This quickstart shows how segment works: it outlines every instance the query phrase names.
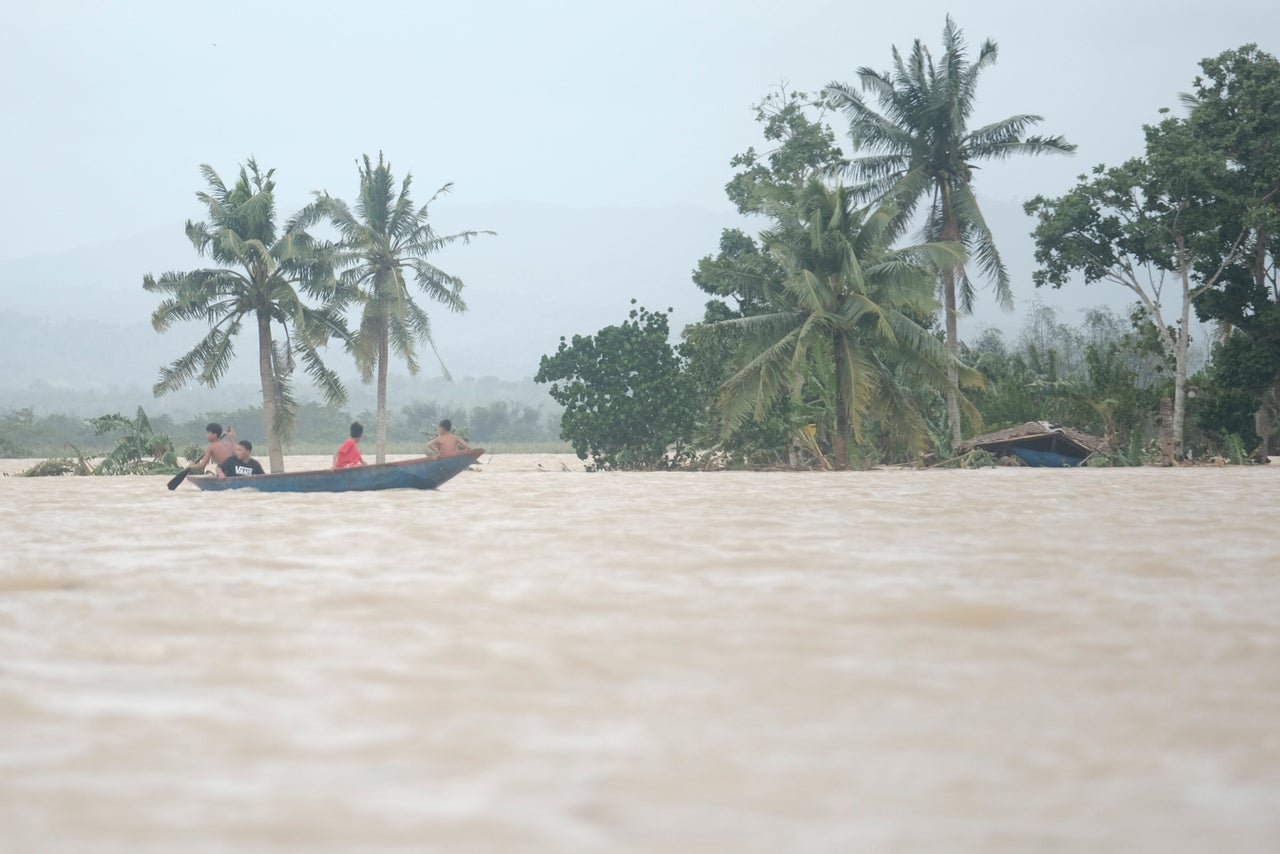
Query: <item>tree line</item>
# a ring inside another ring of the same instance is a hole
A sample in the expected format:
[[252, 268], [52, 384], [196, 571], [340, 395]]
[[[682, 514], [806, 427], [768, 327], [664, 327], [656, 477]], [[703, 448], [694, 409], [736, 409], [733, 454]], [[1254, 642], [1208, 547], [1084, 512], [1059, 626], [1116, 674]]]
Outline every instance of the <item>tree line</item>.
[[[0, 412], [0, 458], [67, 457], [77, 451], [87, 457], [105, 456], [120, 446], [122, 438], [128, 438], [129, 447], [162, 447], [160, 454], [140, 454], [138, 459], [162, 458], [170, 450], [187, 459], [198, 459], [197, 447], [177, 437], [202, 436], [207, 418], [176, 419], [166, 414], [148, 416], [141, 409], [132, 419], [115, 413], [87, 419], [60, 414], [37, 415], [29, 408]], [[556, 442], [560, 428], [560, 412], [509, 400], [466, 406], [423, 400], [388, 412], [388, 422], [400, 438], [398, 445], [420, 450], [441, 419], [450, 418], [461, 435], [482, 437], [487, 442], [518, 444], [546, 444]], [[372, 412], [352, 412], [347, 409], [308, 401], [297, 404], [288, 446], [298, 452], [331, 450], [348, 432], [352, 420], [371, 420]], [[251, 406], [223, 413], [223, 423], [237, 427], [238, 436], [264, 445], [264, 413], [261, 406]]]
[[[1162, 398], [1172, 398], [1171, 428], [1179, 455], [1249, 448], [1265, 461], [1280, 409], [1280, 307], [1273, 237], [1280, 225], [1280, 62], [1251, 44], [1204, 61], [1179, 114], [1145, 127], [1145, 151], [1118, 166], [1097, 165], [1060, 198], [1037, 196], [1025, 205], [1036, 246], [1036, 287], [1076, 287], [1102, 282], [1127, 289], [1136, 302], [1127, 318], [1095, 311], [1072, 333], [1042, 306], [1030, 318], [1056, 345], [1027, 341], [1012, 349], [993, 332], [967, 343], [957, 338], [956, 317], [973, 309], [976, 279], [988, 283], [997, 302], [1011, 307], [1010, 280], [973, 188], [979, 165], [1019, 155], [1070, 154], [1075, 148], [1064, 137], [1031, 134], [1043, 118], [1024, 113], [970, 128], [980, 75], [996, 61], [997, 46], [986, 40], [972, 58], [959, 27], [948, 17], [937, 58], [918, 39], [906, 53], [894, 48], [890, 70], [858, 69], [858, 86], [833, 81], [814, 96], [781, 88], [755, 107], [767, 150], [749, 149], [730, 160], [737, 171], [725, 191], [740, 212], [768, 223], [758, 234], [727, 228], [716, 253], [699, 260], [692, 281], [710, 297], [702, 322], [683, 330], [682, 343], [670, 345], [666, 314], [637, 307], [623, 324], [562, 340], [558, 351], [543, 358], [537, 378], [565, 408], [564, 437], [599, 466], [650, 468], [700, 461], [755, 465], [806, 458], [831, 467], [949, 456], [963, 436], [1031, 420], [1054, 420], [1106, 436], [1109, 462], [1142, 462]], [[1210, 363], [1192, 374], [1192, 319], [1216, 325]], [[831, 120], [843, 119], [847, 154]]]

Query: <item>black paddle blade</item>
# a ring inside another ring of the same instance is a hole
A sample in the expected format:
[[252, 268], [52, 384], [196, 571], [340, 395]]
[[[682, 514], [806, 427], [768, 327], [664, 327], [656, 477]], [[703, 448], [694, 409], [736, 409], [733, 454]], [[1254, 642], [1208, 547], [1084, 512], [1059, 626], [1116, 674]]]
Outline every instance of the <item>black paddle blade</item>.
[[183, 469], [180, 473], [173, 477], [167, 484], [167, 488], [172, 491], [176, 489], [186, 478], [190, 474], [190, 469]]

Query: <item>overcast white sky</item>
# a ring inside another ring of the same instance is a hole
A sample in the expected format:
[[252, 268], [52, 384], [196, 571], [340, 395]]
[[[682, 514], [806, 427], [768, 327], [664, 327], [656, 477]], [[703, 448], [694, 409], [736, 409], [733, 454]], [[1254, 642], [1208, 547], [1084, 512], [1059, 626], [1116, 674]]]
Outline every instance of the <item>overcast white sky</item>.
[[[429, 2], [75, 2], [46, 0], [7, 8], [0, 36], [0, 181], [8, 202], [0, 208], [0, 259], [21, 258], [116, 240], [198, 216], [199, 163], [208, 162], [229, 178], [248, 155], [277, 168], [281, 213], [289, 213], [319, 187], [349, 198], [355, 191], [355, 157], [384, 150], [398, 170], [413, 170], [421, 198], [447, 180], [457, 185], [448, 204], [487, 205], [518, 201], [586, 208], [684, 205], [727, 214], [723, 190], [732, 154], [761, 143], [749, 106], [779, 81], [812, 91], [833, 80], [853, 81], [858, 66], [889, 67], [891, 47], [919, 37], [937, 50], [945, 15], [952, 12], [974, 47], [988, 36], [1000, 45], [1000, 60], [982, 79], [976, 124], [1022, 111], [1044, 114], [1043, 131], [1064, 134], [1081, 148], [1076, 158], [1029, 159], [988, 165], [976, 179], [981, 196], [998, 205], [1061, 192], [1090, 165], [1121, 160], [1141, 150], [1141, 126], [1190, 87], [1199, 59], [1254, 40], [1271, 53], [1280, 52], [1280, 3], [1232, 0], [1208, 4], [1158, 0], [1090, 0], [1061, 4], [1006, 2], [682, 0], [678, 2], [437, 3]], [[530, 264], [560, 265], [561, 258], [530, 258]], [[1027, 228], [998, 242], [1025, 241]]]

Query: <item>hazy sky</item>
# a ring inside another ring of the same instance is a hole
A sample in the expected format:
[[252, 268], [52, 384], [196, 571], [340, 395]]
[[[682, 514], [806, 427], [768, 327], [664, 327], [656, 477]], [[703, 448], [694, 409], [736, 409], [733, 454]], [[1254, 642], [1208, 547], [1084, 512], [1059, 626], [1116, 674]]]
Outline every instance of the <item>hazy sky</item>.
[[[211, 163], [227, 178], [249, 154], [277, 170], [281, 211], [288, 214], [320, 187], [347, 198], [355, 194], [355, 157], [383, 149], [398, 170], [413, 170], [421, 198], [445, 180], [456, 184], [448, 204], [491, 205], [519, 201], [588, 208], [684, 205], [728, 214], [723, 188], [732, 154], [761, 143], [749, 106], [781, 81], [810, 92], [833, 80], [852, 81], [859, 66], [889, 67], [891, 45], [907, 48], [916, 36], [937, 50], [945, 14], [953, 13], [974, 48], [987, 36], [999, 42], [1001, 59], [982, 79], [976, 124], [1020, 112], [1042, 113], [1046, 132], [1064, 134], [1081, 148], [1076, 158], [1027, 159], [987, 165], [976, 179], [982, 197], [1003, 205], [1066, 190], [1075, 175], [1100, 162], [1114, 163], [1141, 150], [1141, 126], [1190, 87], [1199, 59], [1251, 41], [1280, 53], [1280, 3], [1232, 0], [1207, 5], [1148, 0], [954, 3], [682, 0], [678, 2], [297, 3], [43, 2], [10, 7], [0, 37], [0, 97], [6, 130], [0, 137], [0, 180], [8, 200], [0, 210], [0, 259], [14, 259], [113, 241], [197, 217], [198, 163]], [[560, 256], [526, 259], [533, 266], [564, 265]]]

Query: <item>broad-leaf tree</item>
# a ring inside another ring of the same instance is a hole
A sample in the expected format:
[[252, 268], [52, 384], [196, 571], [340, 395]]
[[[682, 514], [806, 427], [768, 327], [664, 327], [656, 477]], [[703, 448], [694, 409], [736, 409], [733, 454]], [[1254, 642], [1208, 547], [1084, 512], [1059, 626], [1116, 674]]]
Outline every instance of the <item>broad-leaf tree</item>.
[[1188, 122], [1194, 137], [1229, 165], [1228, 182], [1223, 192], [1237, 199], [1236, 218], [1225, 219], [1220, 228], [1221, 242], [1230, 244], [1242, 223], [1246, 229], [1242, 250], [1227, 267], [1219, 283], [1195, 303], [1199, 316], [1230, 326], [1230, 335], [1215, 354], [1215, 369], [1220, 377], [1230, 380], [1234, 392], [1252, 399], [1254, 407], [1254, 430], [1261, 442], [1254, 453], [1264, 461], [1270, 451], [1270, 438], [1280, 414], [1280, 255], [1275, 248], [1280, 229], [1280, 60], [1250, 44], [1201, 62], [1203, 76], [1197, 77], [1187, 103], [1191, 108]]
[[[925, 201], [922, 239], [959, 243], [981, 272], [993, 281], [996, 298], [1006, 308], [1012, 305], [1009, 277], [971, 185], [977, 164], [1022, 154], [1069, 153], [1076, 148], [1059, 136], [1028, 135], [1028, 130], [1043, 120], [1039, 115], [1019, 114], [975, 128], [968, 127], [976, 104], [978, 77], [997, 59], [997, 45], [989, 40], [982, 44], [975, 59], [970, 59], [960, 30], [948, 15], [943, 34], [943, 50], [938, 59], [917, 39], [906, 57], [893, 48], [893, 70], [881, 72], [865, 66], [858, 70], [859, 87], [833, 81], [823, 92], [831, 105], [847, 114], [852, 147], [862, 154], [851, 159], [844, 171], [861, 199], [880, 198], [898, 210], [891, 232], [895, 238], [905, 230]], [[939, 270], [947, 348], [958, 357], [957, 312], [970, 313], [976, 295], [964, 266], [950, 266]], [[961, 439], [959, 400], [954, 376], [947, 398], [953, 443]]]
[[262, 172], [254, 160], [249, 158], [230, 189], [210, 165], [200, 167], [208, 188], [196, 196], [207, 209], [207, 220], [187, 223], [185, 233], [199, 254], [219, 266], [144, 277], [144, 289], [165, 296], [152, 315], [152, 326], [161, 333], [182, 320], [209, 324], [210, 329], [189, 352], [163, 369], [153, 391], [156, 397], [183, 388], [194, 380], [212, 387], [225, 375], [234, 353], [236, 339], [246, 322], [256, 329], [265, 428], [271, 472], [283, 471], [283, 442], [291, 433], [297, 406], [292, 384], [296, 358], [302, 361], [306, 371], [328, 404], [339, 405], [346, 401], [346, 392], [337, 375], [324, 364], [319, 350], [332, 338], [347, 335], [338, 305], [332, 246], [311, 236], [306, 229], [314, 220], [314, 212], [304, 211], [277, 229], [273, 170]]
[[[1176, 454], [1182, 454], [1192, 305], [1220, 282], [1224, 272], [1241, 258], [1248, 230], [1239, 220], [1237, 200], [1228, 192], [1232, 179], [1226, 162], [1196, 137], [1184, 119], [1170, 118], [1146, 129], [1146, 155], [1113, 168], [1097, 167], [1068, 193], [1058, 199], [1034, 198], [1024, 208], [1038, 220], [1033, 233], [1039, 270], [1033, 275], [1037, 286], [1061, 287], [1081, 275], [1086, 283], [1105, 281], [1126, 289], [1145, 307], [1166, 354], [1174, 363], [1173, 431]], [[1233, 235], [1225, 241], [1223, 227], [1229, 222]]]
[[[728, 329], [741, 335], [743, 362], [723, 386], [720, 398], [726, 431], [752, 417], [762, 417], [780, 397], [801, 398], [806, 382], [830, 375], [832, 456], [836, 468], [848, 467], [850, 442], [861, 437], [863, 417], [874, 414], [899, 426], [913, 437], [912, 450], [922, 452], [927, 432], [926, 420], [911, 391], [927, 387], [944, 394], [950, 387], [949, 374], [970, 388], [982, 385], [978, 372], [957, 362], [947, 349], [919, 323], [935, 310], [934, 271], [963, 263], [963, 254], [957, 244], [924, 243], [899, 249], [890, 248], [894, 213], [891, 209], [855, 210], [849, 189], [828, 188], [815, 178], [774, 208], [777, 226], [760, 237], [785, 271], [782, 286], [766, 312], [693, 327], [688, 332], [695, 341]], [[815, 370], [815, 363], [829, 363], [829, 368]], [[964, 402], [971, 418], [978, 414]]]
[[542, 356], [535, 381], [550, 384], [550, 395], [565, 408], [561, 422], [561, 437], [570, 442], [581, 459], [591, 457], [596, 468], [625, 469], [652, 469], [666, 467], [678, 459], [693, 430], [696, 409], [679, 352], [669, 342], [668, 314], [649, 310], [634, 306], [625, 322], [600, 329], [595, 335], [574, 335], [570, 341], [562, 338], [555, 354]]
[[411, 375], [419, 372], [418, 343], [427, 343], [435, 354], [446, 379], [450, 376], [434, 345], [429, 315], [414, 298], [415, 290], [452, 311], [465, 311], [461, 279], [438, 268], [429, 259], [444, 247], [460, 242], [465, 244], [484, 231], [464, 231], [448, 235], [437, 234], [428, 218], [430, 204], [452, 188], [447, 183], [420, 207], [415, 206], [411, 194], [412, 176], [408, 174], [397, 188], [390, 163], [380, 154], [376, 165], [366, 154], [359, 165], [359, 195], [354, 207], [325, 193], [320, 195], [315, 208], [327, 214], [340, 234], [339, 263], [343, 293], [360, 304], [360, 321], [351, 341], [357, 367], [366, 383], [376, 378], [377, 400], [376, 462], [385, 462], [387, 435], [387, 377], [391, 354], [403, 359]]
[[[733, 157], [729, 163], [738, 170], [725, 187], [727, 196], [741, 214], [771, 216], [778, 206], [804, 187], [813, 177], [834, 171], [845, 162], [822, 113], [812, 114], [823, 105], [813, 102], [807, 94], [782, 88], [762, 98], [753, 108], [769, 148], [759, 151], [754, 147]], [[749, 235], [737, 228], [723, 230], [718, 255], [702, 257], [693, 273], [694, 284], [717, 299], [707, 304], [707, 321], [722, 319], [726, 312], [745, 316], [765, 309], [769, 293], [779, 288], [783, 275], [775, 259]]]

